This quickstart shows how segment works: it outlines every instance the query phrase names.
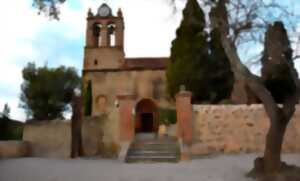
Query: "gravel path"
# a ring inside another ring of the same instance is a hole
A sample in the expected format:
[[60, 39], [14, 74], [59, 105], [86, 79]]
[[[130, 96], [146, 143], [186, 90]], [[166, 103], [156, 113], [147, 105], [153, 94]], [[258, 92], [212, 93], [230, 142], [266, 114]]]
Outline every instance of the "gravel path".
[[[250, 181], [253, 179], [245, 178], [244, 175], [252, 167], [253, 161], [256, 155], [250, 154], [218, 156], [196, 159], [189, 162], [181, 162], [177, 164], [165, 163], [146, 164], [142, 163], [136, 164], [129, 164], [121, 163], [117, 160], [99, 159], [92, 159], [84, 158], [72, 160], [33, 158], [27, 158], [0, 160], [0, 181]], [[300, 166], [300, 154], [288, 154], [283, 156], [283, 160], [291, 164], [295, 164]]]

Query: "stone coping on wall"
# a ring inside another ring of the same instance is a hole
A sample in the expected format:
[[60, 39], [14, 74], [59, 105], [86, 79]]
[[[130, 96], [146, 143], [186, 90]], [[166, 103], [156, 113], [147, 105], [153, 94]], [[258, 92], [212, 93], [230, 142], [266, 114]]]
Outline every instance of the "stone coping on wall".
[[[237, 109], [246, 108], [255, 109], [259, 108], [259, 109], [263, 108], [263, 104], [249, 104], [251, 105], [245, 104], [193, 104], [193, 111], [197, 111], [202, 108], [208, 108], [215, 109], [226, 108]], [[297, 110], [300, 109], [300, 104], [297, 104], [296, 107]], [[280, 104], [279, 105], [280, 107]]]
[[24, 123], [27, 125], [37, 125], [52, 124], [61, 124], [65, 123], [66, 124], [70, 124], [71, 122], [71, 120], [69, 119], [55, 119], [53, 120], [47, 120], [35, 121], [31, 121]]

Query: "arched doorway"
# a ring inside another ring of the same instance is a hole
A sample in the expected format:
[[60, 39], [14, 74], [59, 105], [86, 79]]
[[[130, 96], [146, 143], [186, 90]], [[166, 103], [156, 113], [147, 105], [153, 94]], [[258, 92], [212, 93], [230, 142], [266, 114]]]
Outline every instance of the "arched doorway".
[[150, 99], [142, 99], [136, 104], [135, 111], [136, 114], [135, 119], [135, 132], [138, 133], [150, 133], [157, 132], [159, 124], [159, 120], [158, 110], [156, 105], [154, 101]]

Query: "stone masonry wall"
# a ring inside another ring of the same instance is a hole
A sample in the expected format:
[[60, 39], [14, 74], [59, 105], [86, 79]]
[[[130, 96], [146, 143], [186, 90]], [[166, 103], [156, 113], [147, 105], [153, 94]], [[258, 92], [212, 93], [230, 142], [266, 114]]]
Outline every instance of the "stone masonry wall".
[[[215, 153], [249, 153], [254, 152], [263, 153], [264, 149], [266, 133], [267, 133], [269, 125], [269, 121], [262, 105], [249, 105], [251, 106], [243, 105], [194, 105], [193, 108], [194, 112], [193, 133], [193, 143], [190, 149], [191, 155], [203, 155]], [[299, 105], [287, 129], [286, 134], [284, 139], [283, 152], [287, 153], [296, 152], [300, 153], [300, 107]]]
[[[166, 86], [165, 70], [146, 70], [144, 71], [128, 71], [106, 72], [88, 72], [83, 75], [84, 83], [86, 87], [88, 81], [92, 81], [93, 106], [92, 115], [95, 116], [100, 114], [103, 106], [99, 101], [101, 97], [105, 97], [105, 107], [106, 113], [110, 113], [111, 109], [115, 107], [115, 103], [118, 95], [129, 94], [134, 95], [136, 100], [138, 101], [144, 98], [154, 98], [159, 105], [163, 107], [168, 107], [170, 104], [166, 97]], [[161, 82], [155, 87], [155, 82], [156, 82]], [[154, 96], [154, 93], [158, 93], [157, 97]]]
[[12, 158], [23, 157], [30, 156], [30, 146], [28, 142], [22, 141], [14, 141], [10, 140], [8, 141], [0, 141], [0, 159], [5, 158]]
[[[63, 120], [54, 120], [52, 121], [47, 121], [32, 123], [27, 123], [24, 128], [23, 135], [23, 140], [30, 144], [30, 156], [37, 157], [50, 157], [69, 158], [70, 154], [71, 144], [71, 122]], [[85, 118], [82, 125], [82, 138], [84, 151], [86, 156], [90, 156], [102, 154], [105, 154], [105, 152], [112, 152], [104, 150], [107, 146], [103, 141], [104, 134], [103, 133], [103, 128], [106, 121], [105, 117], [93, 117], [91, 118]]]

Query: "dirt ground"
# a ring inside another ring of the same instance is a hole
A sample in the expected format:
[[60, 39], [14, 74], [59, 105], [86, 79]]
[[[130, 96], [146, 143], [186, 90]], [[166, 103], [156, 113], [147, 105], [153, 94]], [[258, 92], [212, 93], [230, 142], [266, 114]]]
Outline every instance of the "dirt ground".
[[[122, 163], [117, 160], [113, 160], [97, 158], [83, 158], [71, 160], [36, 158], [27, 158], [0, 160], [0, 181], [249, 181], [253, 180], [244, 176], [252, 167], [254, 158], [258, 155], [250, 154], [243, 154], [241, 155], [223, 155], [194, 159], [189, 162], [181, 162], [176, 164], [168, 163], [147, 163], [130, 164]], [[283, 154], [283, 160], [290, 164], [300, 166], [300, 154]]]

